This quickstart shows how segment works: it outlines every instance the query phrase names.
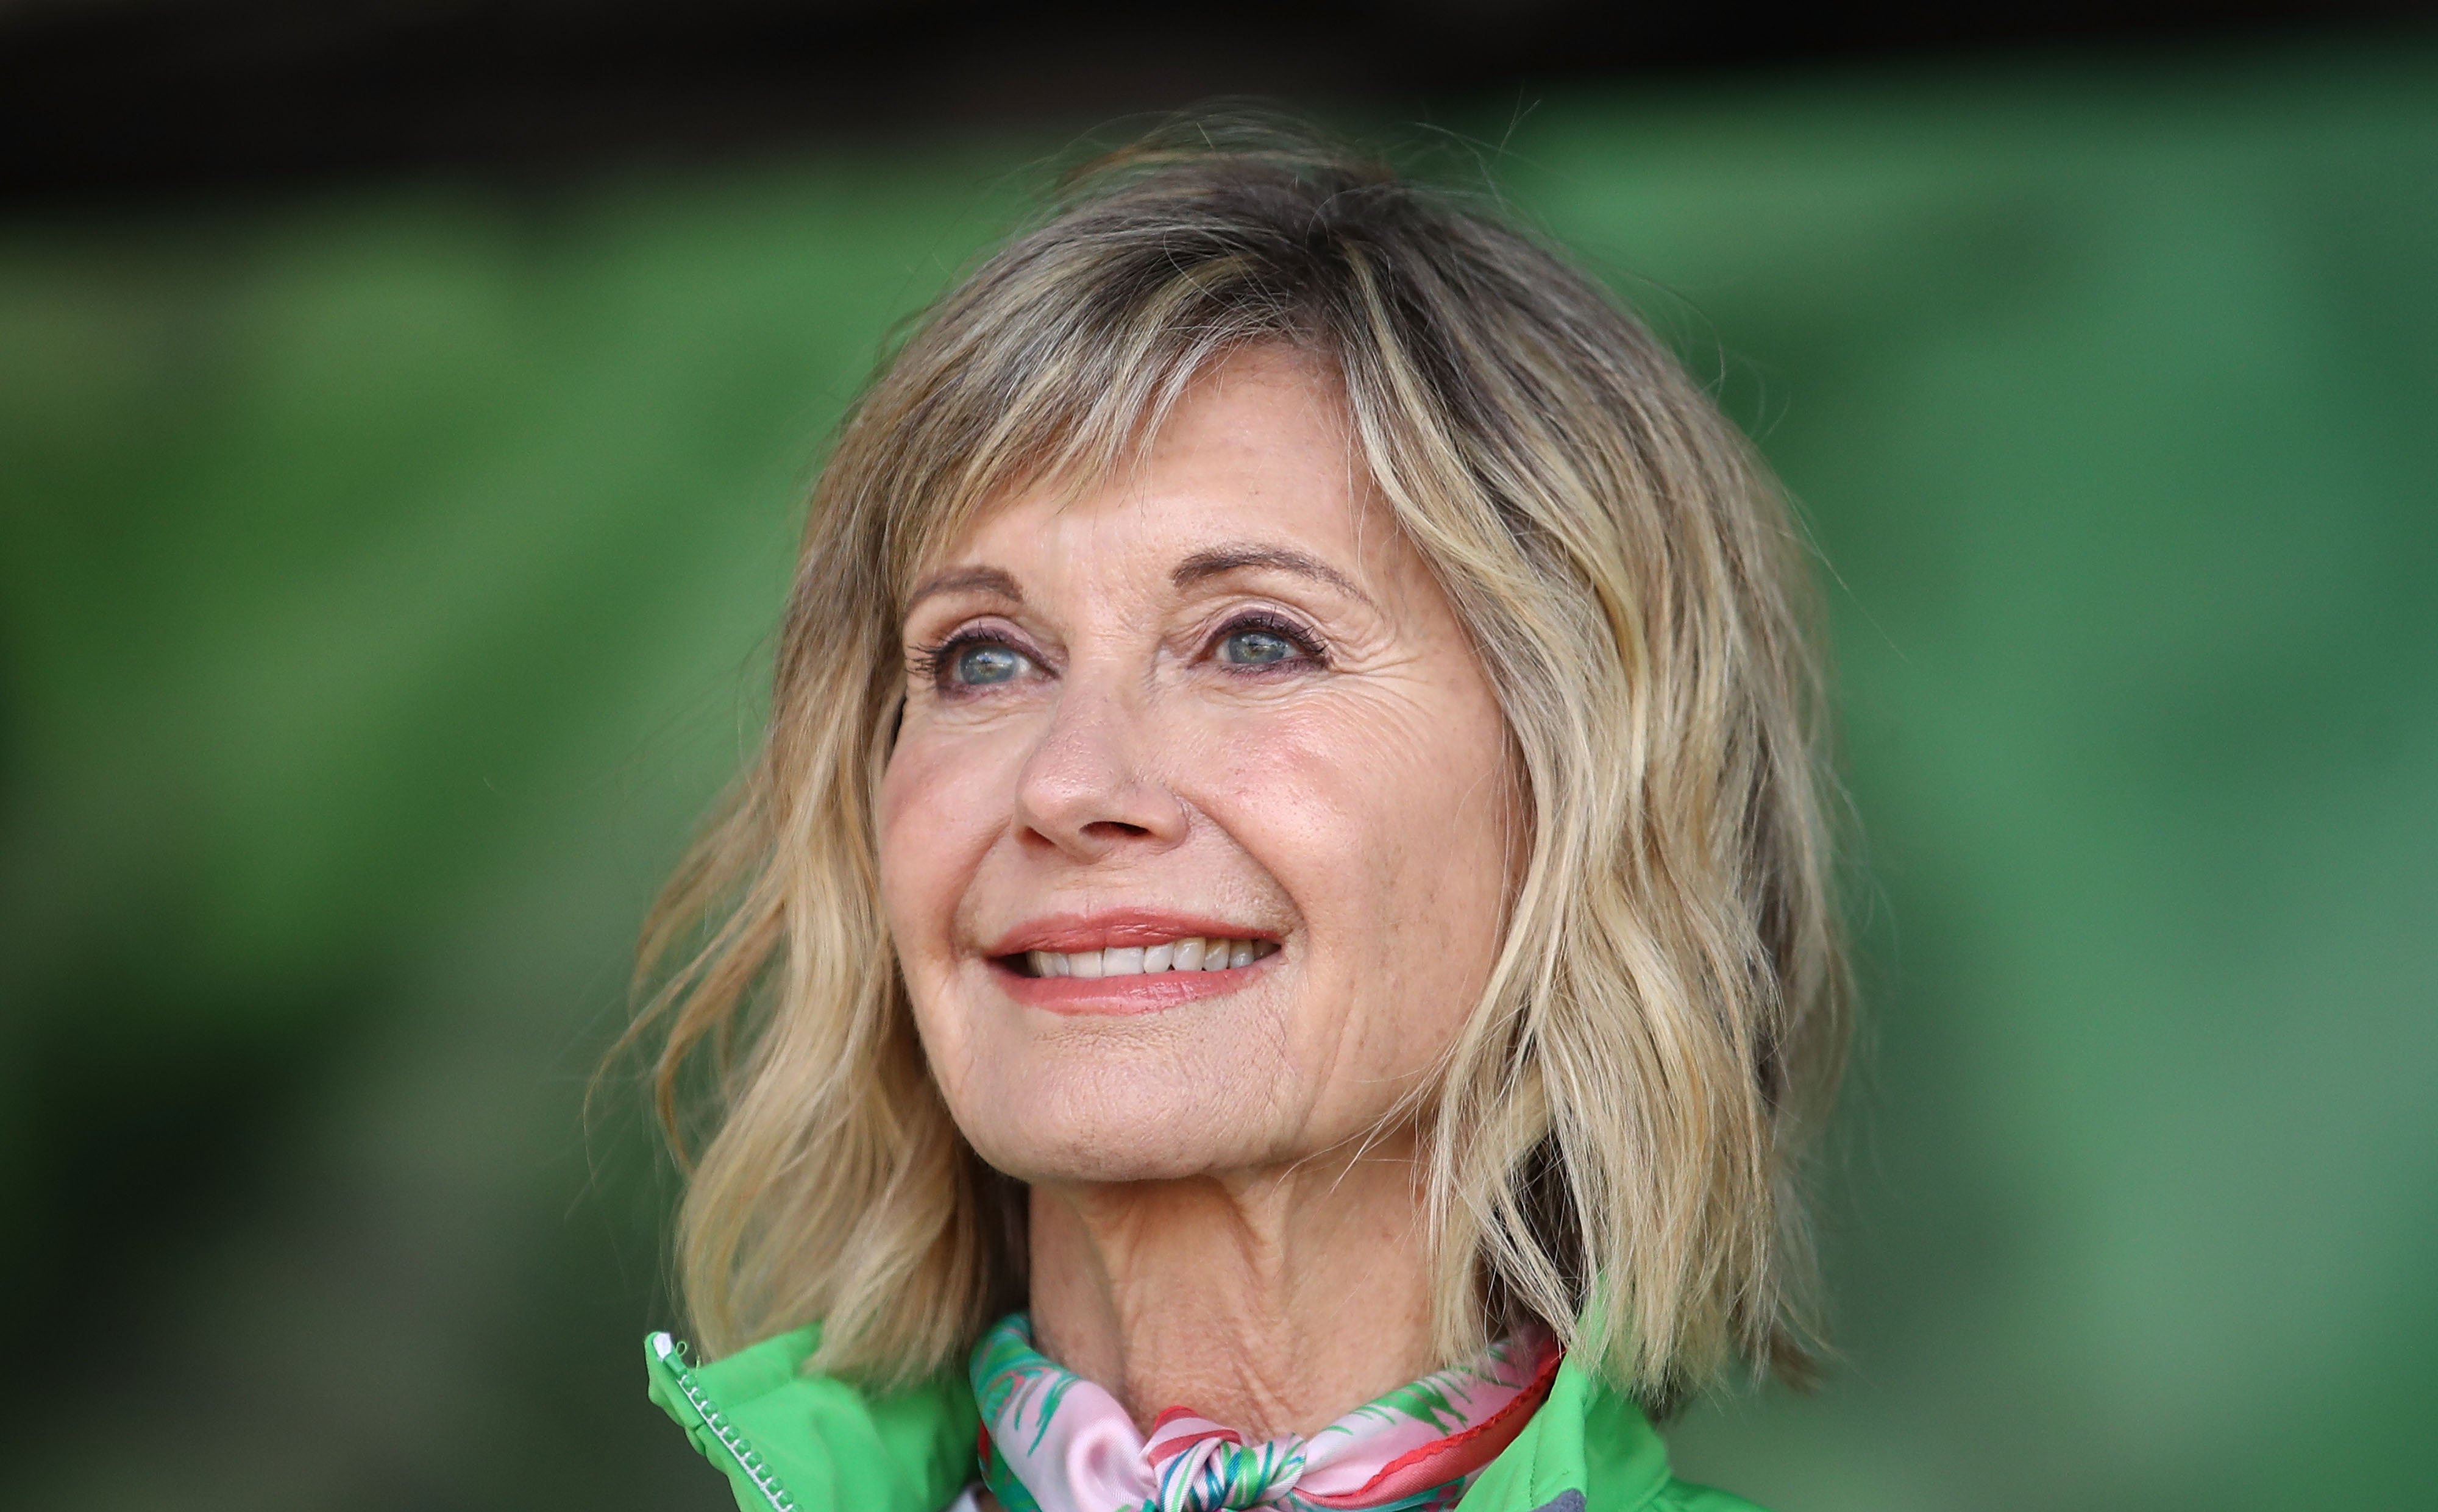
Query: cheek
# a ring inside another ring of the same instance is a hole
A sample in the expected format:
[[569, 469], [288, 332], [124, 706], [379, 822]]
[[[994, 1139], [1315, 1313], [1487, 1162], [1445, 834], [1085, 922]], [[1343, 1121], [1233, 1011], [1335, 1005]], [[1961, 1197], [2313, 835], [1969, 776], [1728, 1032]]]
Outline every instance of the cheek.
[[1499, 941], [1511, 860], [1508, 831], [1511, 784], [1502, 728], [1484, 690], [1477, 698], [1451, 697], [1446, 690], [1415, 690], [1415, 695], [1354, 698], [1269, 721], [1219, 743], [1231, 825], [1294, 900], [1309, 932], [1311, 989], [1292, 1031], [1322, 1055], [1364, 1075], [1402, 1073], [1433, 1061], [1457, 1031], [1486, 982]]
[[957, 910], [978, 863], [998, 828], [988, 801], [993, 789], [993, 768], [986, 743], [955, 740], [917, 730], [903, 732], [886, 768], [877, 797], [878, 845], [883, 898], [890, 926], [911, 984], [949, 955]]
[[1444, 724], [1438, 738], [1400, 770], [1384, 776], [1375, 820], [1381, 830], [1384, 879], [1374, 928], [1380, 944], [1382, 981], [1401, 1030], [1414, 1037], [1405, 1050], [1433, 1060], [1456, 1033], [1486, 985], [1503, 931], [1510, 860], [1507, 828], [1509, 782], [1504, 743], [1494, 738], [1475, 744], [1453, 737]]

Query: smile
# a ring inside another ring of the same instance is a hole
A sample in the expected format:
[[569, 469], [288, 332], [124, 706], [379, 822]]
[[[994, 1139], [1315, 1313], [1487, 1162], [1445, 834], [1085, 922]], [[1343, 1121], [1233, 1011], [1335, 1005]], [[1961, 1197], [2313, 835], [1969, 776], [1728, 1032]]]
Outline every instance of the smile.
[[1120, 1016], [1157, 1012], [1238, 993], [1268, 975], [1281, 960], [1281, 939], [1236, 921], [1159, 909], [1131, 907], [1037, 918], [1006, 930], [987, 946], [986, 963], [1000, 990], [1021, 1004], [1064, 1015]]
[[1064, 977], [1097, 979], [1191, 972], [1218, 972], [1246, 966], [1278, 951], [1277, 942], [1265, 940], [1192, 937], [1151, 945], [1110, 946], [1104, 949], [1071, 952], [1037, 949], [1025, 952], [1011, 962], [1024, 976], [1034, 978]]

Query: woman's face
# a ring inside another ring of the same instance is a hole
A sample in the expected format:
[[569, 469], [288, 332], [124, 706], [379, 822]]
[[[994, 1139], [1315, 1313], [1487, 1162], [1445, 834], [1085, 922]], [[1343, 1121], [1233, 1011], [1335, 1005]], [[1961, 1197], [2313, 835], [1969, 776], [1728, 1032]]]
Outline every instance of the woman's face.
[[1515, 787], [1494, 693], [1450, 605], [1366, 480], [1331, 392], [1291, 356], [1264, 350], [1231, 360], [1196, 387], [1140, 462], [1080, 499], [1044, 489], [1010, 497], [925, 572], [904, 624], [910, 692], [879, 800], [885, 903], [923, 1043], [953, 1116], [986, 1161], [1027, 1182], [1125, 1181], [1248, 1171], [1332, 1149], [1367, 1133], [1432, 1070], [1483, 990], [1498, 946], [1514, 847]]

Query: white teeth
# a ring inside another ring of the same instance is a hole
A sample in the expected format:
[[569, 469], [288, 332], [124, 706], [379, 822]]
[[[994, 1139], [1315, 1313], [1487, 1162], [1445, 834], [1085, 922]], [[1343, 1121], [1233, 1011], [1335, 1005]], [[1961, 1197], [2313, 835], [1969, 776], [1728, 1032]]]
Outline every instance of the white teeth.
[[1220, 971], [1245, 966], [1276, 951], [1276, 945], [1264, 941], [1191, 938], [1147, 947], [1110, 947], [1100, 951], [1069, 953], [1040, 950], [1026, 952], [1025, 964], [1032, 975], [1041, 977], [1070, 976], [1086, 979], [1159, 974], [1171, 971]]

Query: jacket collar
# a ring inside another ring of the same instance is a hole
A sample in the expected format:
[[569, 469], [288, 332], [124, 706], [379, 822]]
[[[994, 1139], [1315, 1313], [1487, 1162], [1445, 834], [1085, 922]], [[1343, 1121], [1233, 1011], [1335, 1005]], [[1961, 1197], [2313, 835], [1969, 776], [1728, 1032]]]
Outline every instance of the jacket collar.
[[[962, 1377], [944, 1377], [897, 1393], [872, 1394], [803, 1368], [819, 1345], [819, 1325], [778, 1336], [709, 1364], [692, 1364], [669, 1335], [657, 1332], [645, 1342], [651, 1396], [688, 1433], [698, 1450], [729, 1477], [741, 1508], [753, 1512], [941, 1512], [973, 1477], [979, 1419], [970, 1387]], [[1635, 1405], [1568, 1363], [1561, 1366], [1549, 1396], [1518, 1438], [1487, 1468], [1464, 1498], [1465, 1512], [1634, 1512], [1671, 1484], [1664, 1444]]]

